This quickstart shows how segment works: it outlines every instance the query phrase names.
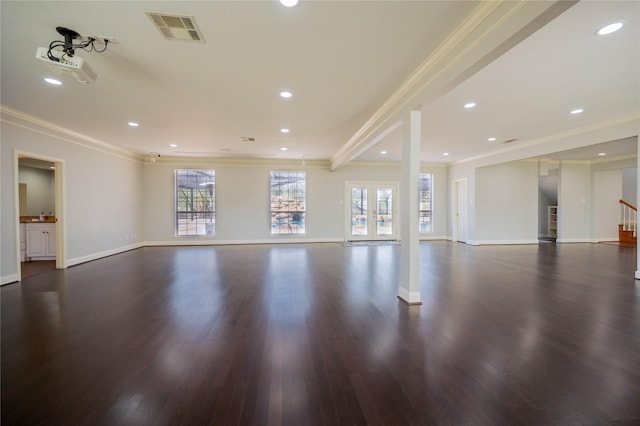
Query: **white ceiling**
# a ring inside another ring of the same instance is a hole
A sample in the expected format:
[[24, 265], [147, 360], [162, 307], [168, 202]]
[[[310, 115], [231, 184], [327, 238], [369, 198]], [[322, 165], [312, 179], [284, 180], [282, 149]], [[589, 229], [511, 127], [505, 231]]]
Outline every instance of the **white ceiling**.
[[[165, 156], [232, 157], [329, 160], [368, 122], [401, 85], [456, 29], [481, 3], [452, 1], [305, 1], [291, 10], [274, 1], [196, 1], [131, 2], [1, 1], [1, 102], [4, 107], [20, 111], [82, 135], [144, 155], [154, 151]], [[518, 144], [640, 112], [640, 37], [639, 28], [640, 2], [586, 1], [576, 4], [478, 72], [423, 104], [422, 162], [453, 162], [503, 149], [502, 141], [516, 137]], [[111, 45], [104, 54], [78, 52], [99, 75], [95, 84], [85, 85], [63, 76], [63, 86], [48, 86], [42, 78], [54, 74], [35, 57], [36, 48], [61, 38], [54, 28], [64, 26], [84, 34], [116, 37], [118, 44]], [[149, 10], [194, 15], [206, 43], [164, 40], [144, 13]], [[396, 161], [400, 160], [400, 127], [356, 159], [367, 161]], [[613, 21], [624, 21], [623, 30], [605, 37], [593, 35], [598, 28]], [[294, 92], [291, 100], [278, 97], [281, 89]], [[586, 111], [574, 117], [568, 111], [579, 106]], [[470, 100], [478, 103], [472, 111], [461, 106]], [[127, 127], [128, 120], [140, 122], [139, 128]], [[256, 142], [241, 142], [242, 137], [254, 137]], [[288, 135], [279, 132], [283, 126], [292, 130]], [[497, 142], [487, 143], [488, 136], [496, 136]]]

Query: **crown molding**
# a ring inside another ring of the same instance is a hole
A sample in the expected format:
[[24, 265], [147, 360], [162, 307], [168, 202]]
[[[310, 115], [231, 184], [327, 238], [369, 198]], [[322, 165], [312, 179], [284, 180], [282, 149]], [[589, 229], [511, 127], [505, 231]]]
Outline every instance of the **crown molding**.
[[[636, 112], [631, 114], [606, 120], [581, 127], [557, 133], [540, 138], [531, 140], [518, 142], [517, 144], [454, 162], [452, 165], [456, 165], [461, 164], [488, 159], [503, 154], [544, 145], [575, 137], [622, 126], [624, 127], [629, 125], [637, 129], [640, 128], [640, 113]], [[557, 146], [549, 147], [548, 151], [543, 154], [535, 154], [531, 155], [527, 153], [525, 158], [547, 156], [551, 153], [579, 147], [586, 145], [582, 144], [580, 146], [568, 147], [559, 150]]]
[[23, 128], [35, 132], [81, 146], [108, 154], [132, 160], [142, 161], [144, 157], [136, 152], [107, 143], [102, 141], [71, 130], [15, 109], [0, 104], [0, 122]]

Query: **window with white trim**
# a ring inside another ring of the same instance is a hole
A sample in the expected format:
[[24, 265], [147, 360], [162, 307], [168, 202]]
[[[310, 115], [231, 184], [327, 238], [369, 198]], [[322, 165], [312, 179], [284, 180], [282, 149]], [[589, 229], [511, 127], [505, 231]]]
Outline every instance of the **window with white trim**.
[[176, 181], [175, 185], [176, 213], [176, 236], [191, 236], [214, 235], [215, 231], [215, 170], [178, 169], [175, 173]]
[[432, 221], [432, 187], [433, 175], [421, 173], [419, 179], [419, 233], [428, 233], [433, 232]]
[[273, 171], [270, 176], [270, 204], [271, 234], [302, 234], [306, 232], [305, 220], [306, 208], [305, 172], [295, 171]]

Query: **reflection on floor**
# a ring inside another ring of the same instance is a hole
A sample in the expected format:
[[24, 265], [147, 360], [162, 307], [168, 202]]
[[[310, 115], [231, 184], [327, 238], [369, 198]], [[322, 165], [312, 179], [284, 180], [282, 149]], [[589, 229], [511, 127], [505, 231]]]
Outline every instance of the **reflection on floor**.
[[55, 260], [44, 260], [40, 261], [21, 262], [21, 274], [23, 279], [28, 277], [55, 270], [56, 262]]

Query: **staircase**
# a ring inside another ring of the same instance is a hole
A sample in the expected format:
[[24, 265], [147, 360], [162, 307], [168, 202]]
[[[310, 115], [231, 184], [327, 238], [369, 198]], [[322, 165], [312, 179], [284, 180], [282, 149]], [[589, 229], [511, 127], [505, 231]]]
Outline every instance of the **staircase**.
[[619, 242], [622, 243], [637, 244], [637, 208], [624, 200], [619, 199], [621, 215], [621, 224], [619, 224]]

